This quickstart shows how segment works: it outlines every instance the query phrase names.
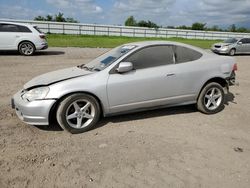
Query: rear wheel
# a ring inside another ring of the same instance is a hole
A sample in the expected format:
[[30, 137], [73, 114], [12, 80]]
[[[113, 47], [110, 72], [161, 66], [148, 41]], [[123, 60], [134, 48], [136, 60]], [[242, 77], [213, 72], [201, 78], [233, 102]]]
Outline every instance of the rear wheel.
[[25, 41], [26, 42], [21, 42], [19, 45], [18, 49], [20, 54], [27, 56], [29, 56], [33, 55], [35, 51], [35, 47], [31, 42]]
[[82, 133], [89, 130], [95, 126], [99, 119], [100, 115], [100, 107], [98, 101], [93, 97], [89, 95], [85, 94], [73, 94], [64, 99], [59, 105], [57, 112], [57, 120], [59, 124], [63, 129], [68, 131], [72, 133]]
[[223, 88], [220, 84], [214, 82], [210, 82], [212, 83], [207, 84], [202, 90], [200, 94], [197, 102], [197, 106], [198, 110], [206, 114], [214, 114], [223, 110], [224, 106], [224, 100], [225, 96]]
[[229, 52], [229, 54], [230, 56], [234, 56], [236, 51], [235, 49], [231, 49]]

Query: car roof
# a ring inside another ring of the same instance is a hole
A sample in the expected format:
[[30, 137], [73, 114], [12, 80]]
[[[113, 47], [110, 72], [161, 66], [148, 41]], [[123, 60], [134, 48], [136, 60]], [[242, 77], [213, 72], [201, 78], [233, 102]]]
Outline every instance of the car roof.
[[138, 48], [148, 47], [146, 46], [162, 45], [173, 45], [185, 47], [198, 51], [202, 53], [204, 53], [204, 50], [198, 47], [197, 47], [190, 45], [178, 42], [170, 41], [142, 41], [140, 42], [136, 42], [125, 44], [126, 45], [132, 45], [140, 47]]
[[28, 26], [26, 27], [32, 26], [32, 25], [28, 23], [24, 23], [12, 22], [4, 22], [0, 21], [0, 24], [11, 24], [23, 26]]

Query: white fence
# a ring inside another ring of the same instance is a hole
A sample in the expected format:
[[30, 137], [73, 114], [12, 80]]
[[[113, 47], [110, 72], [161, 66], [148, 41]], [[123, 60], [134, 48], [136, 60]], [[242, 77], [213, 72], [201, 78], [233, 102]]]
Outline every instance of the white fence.
[[7, 21], [23, 23], [29, 23], [33, 25], [37, 25], [43, 32], [48, 33], [64, 34], [91, 35], [100, 35], [115, 36], [138, 37], [146, 37], [165, 38], [176, 37], [192, 39], [208, 39], [212, 40], [219, 39], [226, 39], [232, 37], [238, 38], [245, 37], [250, 37], [250, 33], [239, 33], [225, 32], [203, 31], [186, 30], [174, 29], [169, 29], [161, 28], [157, 29], [138, 27], [115, 26], [109, 25], [86, 24], [76, 23], [49, 22], [43, 21], [18, 20], [6, 19], [0, 19], [0, 21]]

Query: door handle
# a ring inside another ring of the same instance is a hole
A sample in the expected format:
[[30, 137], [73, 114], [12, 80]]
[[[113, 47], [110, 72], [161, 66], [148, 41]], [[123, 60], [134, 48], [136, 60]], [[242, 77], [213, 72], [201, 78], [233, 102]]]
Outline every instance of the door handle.
[[171, 73], [167, 74], [167, 77], [175, 76], [175, 74], [174, 73]]

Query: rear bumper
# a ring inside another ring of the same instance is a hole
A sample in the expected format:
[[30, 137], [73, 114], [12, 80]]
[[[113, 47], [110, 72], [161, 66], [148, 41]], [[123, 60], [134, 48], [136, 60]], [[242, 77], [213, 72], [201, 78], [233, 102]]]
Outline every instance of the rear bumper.
[[240, 83], [236, 82], [236, 75], [234, 71], [233, 71], [231, 75], [229, 76], [231, 77], [226, 78], [227, 84], [228, 82], [228, 86], [240, 85], [238, 84]]
[[19, 119], [28, 124], [35, 125], [49, 125], [49, 116], [50, 110], [56, 101], [57, 100], [40, 100], [29, 102], [22, 98], [22, 94], [24, 94], [20, 91], [21, 92], [16, 93], [11, 100], [11, 105], [13, 109], [15, 109], [17, 115]]
[[47, 42], [43, 42], [43, 43], [36, 44], [36, 50], [44, 50], [48, 48], [48, 43]]

